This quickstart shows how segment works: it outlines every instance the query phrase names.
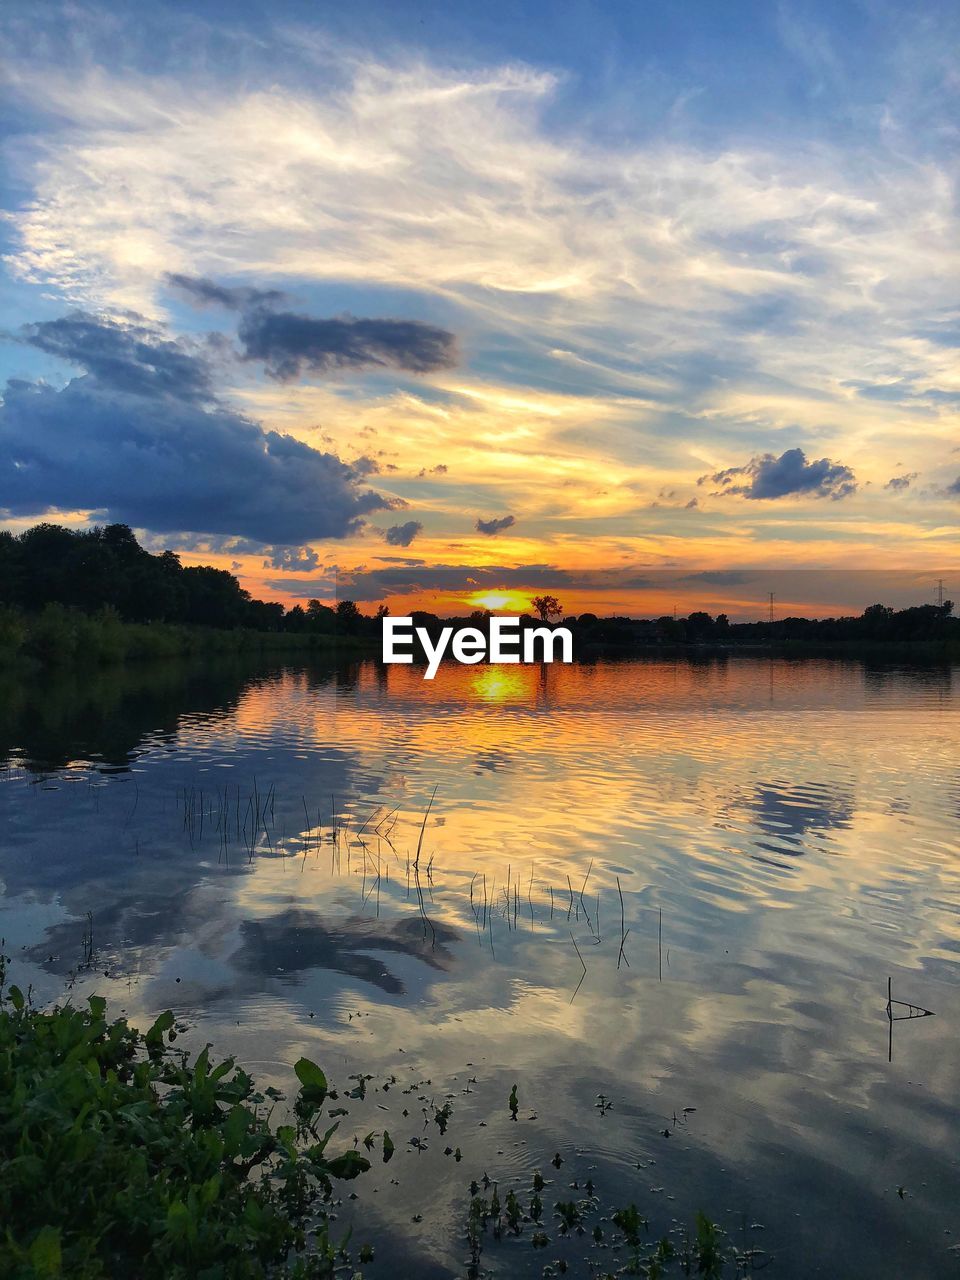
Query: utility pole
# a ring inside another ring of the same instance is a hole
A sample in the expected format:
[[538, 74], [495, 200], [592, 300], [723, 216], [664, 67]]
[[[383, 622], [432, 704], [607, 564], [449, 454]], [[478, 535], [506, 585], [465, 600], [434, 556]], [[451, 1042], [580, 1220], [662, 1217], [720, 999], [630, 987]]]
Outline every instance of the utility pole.
[[941, 577], [938, 581], [938, 605], [942, 610], [943, 602], [943, 580]]
[[769, 594], [769, 622], [773, 624], [774, 618], [774, 603], [775, 595], [772, 590]]

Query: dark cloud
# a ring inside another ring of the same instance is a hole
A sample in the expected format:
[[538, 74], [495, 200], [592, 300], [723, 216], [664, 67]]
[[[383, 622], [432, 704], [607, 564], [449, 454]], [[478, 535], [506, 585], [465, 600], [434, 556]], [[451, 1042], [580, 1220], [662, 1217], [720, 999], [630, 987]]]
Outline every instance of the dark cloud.
[[946, 493], [951, 496], [960, 496], [960, 476], [958, 476], [953, 483], [947, 486]]
[[165, 277], [166, 283], [183, 295], [194, 304], [201, 306], [218, 306], [226, 309], [242, 311], [257, 306], [267, 306], [282, 303], [289, 296], [279, 290], [263, 290], [248, 286], [225, 287], [207, 278], [189, 276], [176, 273], [168, 273]]
[[9, 383], [0, 419], [0, 492], [5, 510], [12, 515], [33, 515], [56, 510], [91, 509], [107, 518], [154, 530], [234, 534], [270, 543], [299, 544], [312, 539], [347, 536], [359, 529], [366, 515], [391, 506], [381, 495], [359, 488], [357, 474], [333, 454], [322, 453], [289, 436], [266, 430], [230, 411], [131, 395], [99, 386], [95, 379], [81, 376], [59, 391], [41, 384]]
[[391, 367], [415, 373], [423, 373], [452, 366], [455, 362], [455, 338], [449, 331], [417, 321], [384, 319], [357, 319], [350, 316], [322, 319], [258, 307], [243, 314], [238, 331], [244, 360], [262, 361], [268, 376], [280, 381], [289, 381], [308, 371], [326, 372], [333, 369]]
[[299, 547], [278, 547], [268, 548], [269, 559], [265, 560], [263, 564], [263, 568], [273, 568], [285, 572], [296, 572], [311, 571], [317, 568], [320, 562], [320, 555], [308, 546]]
[[181, 343], [170, 339], [138, 316], [122, 322], [78, 311], [56, 320], [25, 325], [21, 331], [23, 340], [46, 353], [82, 366], [96, 377], [99, 384], [119, 391], [148, 396], [167, 396], [186, 401], [198, 402], [211, 400], [213, 393], [209, 368], [205, 360]]
[[352, 461], [351, 465], [356, 473], [365, 476], [379, 474], [381, 469], [379, 462], [365, 454]]
[[448, 473], [448, 466], [445, 464], [439, 464], [429, 469], [423, 467], [417, 474], [417, 478], [424, 478], [430, 475], [442, 475]]
[[[638, 589], [653, 586], [654, 580], [636, 573], [619, 570], [567, 570], [548, 564], [479, 567], [461, 564], [428, 565], [412, 558], [394, 562], [387, 567], [368, 569], [338, 570], [337, 589], [340, 598], [350, 598], [359, 603], [378, 600], [390, 595], [400, 596], [436, 592], [443, 594], [512, 588], [561, 593], [566, 590]], [[288, 592], [295, 588], [303, 598], [322, 594], [324, 579], [296, 582], [277, 580], [267, 585]]]
[[857, 490], [855, 475], [849, 467], [825, 458], [808, 462], [800, 447], [785, 451], [779, 458], [771, 454], [755, 456], [745, 466], [731, 468], [701, 477], [698, 483], [710, 482], [719, 486], [713, 496], [737, 495], [756, 500], [770, 500], [797, 495], [804, 495], [818, 498], [829, 497], [835, 500], [851, 495]]
[[489, 520], [477, 519], [475, 527], [477, 531], [487, 536], [494, 536], [500, 532], [513, 526], [516, 522], [516, 518], [512, 515], [507, 515], [500, 518], [492, 518]]
[[[767, 617], [769, 591], [775, 590], [779, 610], [788, 601], [818, 602], [802, 611], [814, 617], [850, 616], [881, 598], [896, 607], [907, 607], [917, 600], [918, 580], [916, 571], [782, 569], [688, 571], [641, 565], [603, 569], [569, 569], [549, 563], [478, 565], [463, 563], [426, 564], [422, 560], [384, 554], [376, 567], [334, 567], [338, 598], [350, 598], [360, 603], [378, 601], [387, 596], [435, 596], [434, 603], [423, 606], [442, 612], [452, 612], [451, 597], [511, 588], [532, 593], [549, 592], [566, 604], [568, 591], [602, 596], [612, 592], [611, 609], [622, 609], [624, 591], [673, 591], [683, 611], [703, 608], [732, 610], [731, 605], [739, 604], [738, 612], [748, 620]], [[329, 578], [317, 575], [307, 580], [277, 579], [267, 585], [285, 593], [296, 592], [302, 599], [329, 594]], [[712, 600], [707, 587], [722, 587], [722, 601]], [[640, 607], [641, 614], [648, 614], [647, 606]]]
[[911, 473], [893, 477], [884, 484], [884, 489], [895, 491], [904, 491], [910, 488], [912, 483], [917, 477], [919, 473]]
[[423, 531], [423, 524], [418, 521], [411, 520], [401, 525], [392, 526], [385, 531], [385, 539], [388, 544], [395, 546], [407, 547]]
[[679, 580], [685, 582], [702, 582], [710, 585], [721, 586], [740, 586], [752, 581], [755, 577], [753, 573], [737, 570], [705, 570], [685, 575]]
[[36, 515], [61, 510], [93, 510], [100, 516], [158, 532], [227, 535], [279, 546], [297, 546], [318, 538], [341, 538], [357, 531], [371, 512], [394, 509], [395, 503], [361, 486], [361, 473], [331, 453], [323, 453], [291, 437], [265, 429], [214, 400], [205, 361], [141, 320], [120, 322], [79, 314], [28, 327], [25, 339], [41, 349], [85, 366], [89, 371], [59, 390], [44, 383], [9, 382], [0, 411], [0, 500], [7, 515]]

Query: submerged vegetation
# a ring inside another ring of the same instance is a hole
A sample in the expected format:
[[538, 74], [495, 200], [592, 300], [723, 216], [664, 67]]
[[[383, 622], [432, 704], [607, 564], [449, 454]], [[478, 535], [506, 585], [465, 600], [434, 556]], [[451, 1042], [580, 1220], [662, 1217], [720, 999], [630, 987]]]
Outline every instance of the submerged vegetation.
[[[550, 1202], [551, 1184], [538, 1169], [533, 1175], [529, 1187], [505, 1192], [486, 1175], [471, 1185], [467, 1232], [471, 1252], [467, 1272], [468, 1280], [479, 1280], [484, 1274], [483, 1257], [499, 1244], [514, 1248], [524, 1245], [543, 1252], [547, 1260], [541, 1272], [544, 1280], [563, 1275], [587, 1274], [595, 1280], [611, 1280], [629, 1276], [657, 1280], [670, 1276], [699, 1276], [707, 1280], [746, 1276], [765, 1267], [769, 1261], [760, 1250], [747, 1245], [737, 1246], [709, 1216], [698, 1212], [693, 1229], [682, 1227], [657, 1237], [651, 1235], [651, 1224], [634, 1203], [619, 1207], [605, 1206], [589, 1177], [582, 1185], [576, 1180], [570, 1186], [575, 1198]], [[584, 1260], [585, 1271], [574, 1271], [574, 1261], [562, 1247], [568, 1243], [579, 1257], [585, 1244], [594, 1256]]]

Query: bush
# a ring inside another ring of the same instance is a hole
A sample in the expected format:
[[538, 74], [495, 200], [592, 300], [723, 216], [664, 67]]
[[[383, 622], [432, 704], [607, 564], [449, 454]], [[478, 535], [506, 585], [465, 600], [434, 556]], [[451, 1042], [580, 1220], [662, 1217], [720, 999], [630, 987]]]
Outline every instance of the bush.
[[0, 662], [13, 660], [20, 652], [27, 636], [27, 627], [21, 614], [13, 609], [5, 608], [0, 608]]
[[32, 655], [45, 662], [68, 661], [75, 656], [78, 646], [78, 619], [81, 615], [58, 604], [47, 604], [37, 616], [31, 620], [27, 646]]
[[230, 1059], [213, 1067], [206, 1049], [193, 1061], [168, 1047], [176, 1035], [172, 1013], [164, 1013], [144, 1036], [122, 1019], [107, 1023], [103, 998], [91, 997], [85, 1010], [61, 1005], [45, 1013], [34, 1010], [16, 986], [4, 993], [5, 962], [0, 956], [0, 1222], [0, 1273], [9, 1280], [65, 1276], [77, 1280], [135, 1276], [142, 1280], [249, 1280], [270, 1277], [319, 1277], [332, 1275], [338, 1252], [330, 1240], [325, 1206], [336, 1179], [352, 1179], [370, 1166], [355, 1149], [333, 1157], [326, 1150], [337, 1124], [320, 1133], [317, 1122], [329, 1090], [321, 1070], [304, 1058], [296, 1066], [301, 1085], [294, 1108], [295, 1124], [271, 1127], [251, 1078]]

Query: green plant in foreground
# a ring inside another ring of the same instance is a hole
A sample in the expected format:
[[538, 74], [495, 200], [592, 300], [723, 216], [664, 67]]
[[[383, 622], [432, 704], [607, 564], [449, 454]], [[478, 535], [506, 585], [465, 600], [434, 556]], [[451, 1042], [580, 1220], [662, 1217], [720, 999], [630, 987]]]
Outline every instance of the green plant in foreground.
[[167, 1047], [175, 1035], [173, 1014], [165, 1012], [145, 1035], [121, 1019], [107, 1023], [104, 1000], [91, 996], [86, 1009], [58, 1006], [44, 1013], [34, 1009], [16, 986], [4, 990], [5, 962], [0, 959], [0, 1273], [9, 1280], [35, 1280], [61, 1276], [76, 1280], [134, 1276], [141, 1280], [257, 1280], [268, 1277], [312, 1278], [332, 1275], [343, 1255], [331, 1240], [327, 1207], [336, 1180], [353, 1179], [370, 1165], [355, 1149], [334, 1156], [327, 1150], [338, 1124], [320, 1130], [320, 1116], [330, 1092], [321, 1069], [304, 1058], [295, 1065], [301, 1086], [293, 1108], [296, 1124], [273, 1126], [251, 1078], [230, 1059], [214, 1066], [206, 1049], [193, 1060]]
[[[744, 1278], [769, 1262], [760, 1249], [737, 1249], [722, 1230], [706, 1215], [697, 1213], [693, 1232], [676, 1226], [665, 1236], [648, 1239], [650, 1223], [634, 1204], [616, 1208], [607, 1207], [592, 1191], [592, 1180], [588, 1180], [588, 1198], [555, 1202], [552, 1223], [541, 1221], [543, 1208], [540, 1193], [546, 1185], [538, 1170], [534, 1173], [528, 1213], [523, 1214], [516, 1193], [511, 1189], [506, 1194], [506, 1217], [511, 1232], [504, 1238], [499, 1223], [500, 1204], [496, 1186], [484, 1176], [484, 1186], [493, 1185], [495, 1194], [490, 1202], [479, 1195], [475, 1181], [466, 1232], [472, 1253], [468, 1276], [476, 1280], [483, 1274], [480, 1264], [485, 1244], [521, 1248], [521, 1236], [535, 1249], [555, 1248], [559, 1254], [543, 1268], [543, 1276], [573, 1275], [605, 1280], [628, 1276], [659, 1280], [672, 1276], [695, 1276], [707, 1280]], [[586, 1257], [574, 1243], [583, 1239], [589, 1230], [590, 1248], [604, 1253]], [[613, 1257], [615, 1270], [606, 1269]]]

